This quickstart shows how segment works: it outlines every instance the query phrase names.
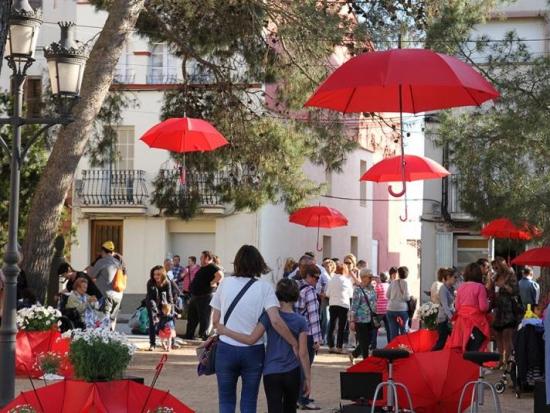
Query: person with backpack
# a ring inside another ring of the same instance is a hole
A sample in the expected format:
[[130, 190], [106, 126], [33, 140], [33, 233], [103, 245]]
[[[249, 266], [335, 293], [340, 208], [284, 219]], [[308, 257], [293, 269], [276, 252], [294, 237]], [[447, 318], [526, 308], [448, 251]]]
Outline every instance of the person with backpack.
[[115, 330], [117, 316], [119, 311], [123, 296], [122, 288], [116, 286], [121, 277], [125, 277], [124, 272], [124, 266], [121, 254], [115, 254], [115, 244], [111, 241], [107, 241], [102, 244], [100, 258], [96, 260], [93, 266], [89, 269], [88, 274], [95, 284], [101, 293], [104, 299], [104, 305], [103, 310], [109, 317], [111, 321], [111, 329]]

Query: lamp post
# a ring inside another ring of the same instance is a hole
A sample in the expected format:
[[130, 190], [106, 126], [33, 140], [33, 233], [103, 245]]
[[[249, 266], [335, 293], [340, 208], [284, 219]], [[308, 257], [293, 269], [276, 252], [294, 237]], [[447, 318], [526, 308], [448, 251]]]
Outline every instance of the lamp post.
[[[60, 23], [61, 31], [61, 41], [52, 45], [44, 51], [48, 64], [52, 92], [59, 117], [23, 118], [22, 113], [23, 88], [28, 68], [33, 64], [39, 29], [42, 22], [40, 12], [32, 9], [27, 0], [14, 0], [10, 15], [6, 51], [6, 58], [8, 66], [12, 71], [13, 114], [7, 118], [0, 118], [0, 125], [10, 124], [13, 129], [13, 139], [10, 147], [0, 136], [0, 147], [11, 156], [8, 241], [4, 259], [5, 291], [2, 321], [0, 328], [0, 407], [5, 406], [14, 398], [15, 386], [15, 338], [17, 330], [16, 322], [17, 280], [20, 270], [18, 263], [20, 259], [17, 242], [20, 182], [20, 170], [30, 147], [46, 130], [55, 125], [72, 123], [70, 112], [79, 95], [82, 75], [87, 57], [85, 47], [77, 44], [74, 39], [73, 25], [69, 23]], [[21, 127], [25, 125], [43, 125], [30, 139], [26, 146], [21, 146]]]

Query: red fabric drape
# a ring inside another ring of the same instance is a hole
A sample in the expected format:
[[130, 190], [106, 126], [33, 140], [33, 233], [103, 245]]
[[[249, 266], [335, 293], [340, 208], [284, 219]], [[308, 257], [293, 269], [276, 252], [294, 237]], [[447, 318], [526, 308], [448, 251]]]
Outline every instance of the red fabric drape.
[[477, 307], [469, 306], [462, 306], [455, 315], [452, 332], [451, 335], [447, 341], [445, 348], [457, 348], [464, 352], [474, 326], [476, 327], [485, 335], [486, 339], [479, 351], [483, 351], [486, 347], [489, 341], [490, 335], [490, 325], [487, 313], [481, 312]]

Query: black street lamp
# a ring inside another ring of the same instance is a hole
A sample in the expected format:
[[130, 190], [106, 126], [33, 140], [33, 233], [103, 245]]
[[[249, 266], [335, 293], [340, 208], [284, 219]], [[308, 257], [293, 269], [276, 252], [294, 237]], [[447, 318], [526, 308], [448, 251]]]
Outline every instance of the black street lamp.
[[[30, 146], [49, 128], [59, 124], [65, 125], [73, 121], [70, 112], [79, 95], [83, 72], [87, 56], [84, 46], [78, 46], [74, 39], [73, 24], [60, 22], [61, 32], [61, 41], [45, 49], [45, 54], [48, 64], [52, 92], [59, 117], [29, 118], [22, 118], [23, 85], [26, 79], [28, 69], [35, 60], [34, 56], [40, 24], [42, 23], [40, 12], [32, 9], [27, 0], [15, 0], [10, 13], [9, 26], [6, 48], [6, 58], [8, 66], [12, 71], [12, 94], [14, 99], [13, 114], [7, 118], [0, 118], [0, 125], [11, 124], [13, 129], [13, 140], [10, 147], [0, 136], [0, 146], [11, 156], [8, 242], [4, 259], [5, 290], [2, 323], [0, 327], [0, 407], [7, 405], [15, 396], [15, 338], [17, 330], [16, 321], [16, 290], [17, 280], [20, 270], [18, 266], [19, 258], [17, 238], [18, 226], [20, 179], [20, 170]], [[33, 124], [43, 125], [23, 149], [21, 142], [21, 126]]]

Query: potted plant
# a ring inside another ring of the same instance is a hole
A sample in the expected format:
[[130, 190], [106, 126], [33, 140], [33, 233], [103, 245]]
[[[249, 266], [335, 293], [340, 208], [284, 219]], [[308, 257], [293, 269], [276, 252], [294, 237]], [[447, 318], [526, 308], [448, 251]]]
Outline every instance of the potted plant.
[[423, 324], [423, 326], [429, 330], [437, 330], [437, 317], [439, 310], [439, 305], [435, 304], [431, 302], [426, 302], [419, 308], [418, 313], [421, 320]]
[[53, 380], [59, 380], [65, 378], [58, 374], [61, 368], [63, 361], [63, 357], [59, 354], [55, 352], [49, 351], [41, 353], [37, 356], [37, 367], [43, 374], [42, 378], [45, 382]]
[[57, 330], [58, 323], [61, 316], [60, 311], [50, 306], [46, 307], [39, 305], [34, 305], [31, 307], [18, 310], [16, 319], [18, 328], [20, 331], [33, 332], [39, 332], [48, 331], [53, 329]]
[[8, 413], [37, 413], [37, 412], [31, 405], [25, 404], [23, 405], [18, 405], [15, 407], [11, 409], [10, 409]]
[[136, 349], [134, 345], [130, 343], [125, 335], [105, 329], [101, 329], [83, 330], [77, 329], [65, 333], [64, 336], [69, 336], [71, 340], [69, 352], [69, 359], [73, 365], [75, 377], [89, 382], [118, 380], [123, 378], [123, 375], [131, 360]]

